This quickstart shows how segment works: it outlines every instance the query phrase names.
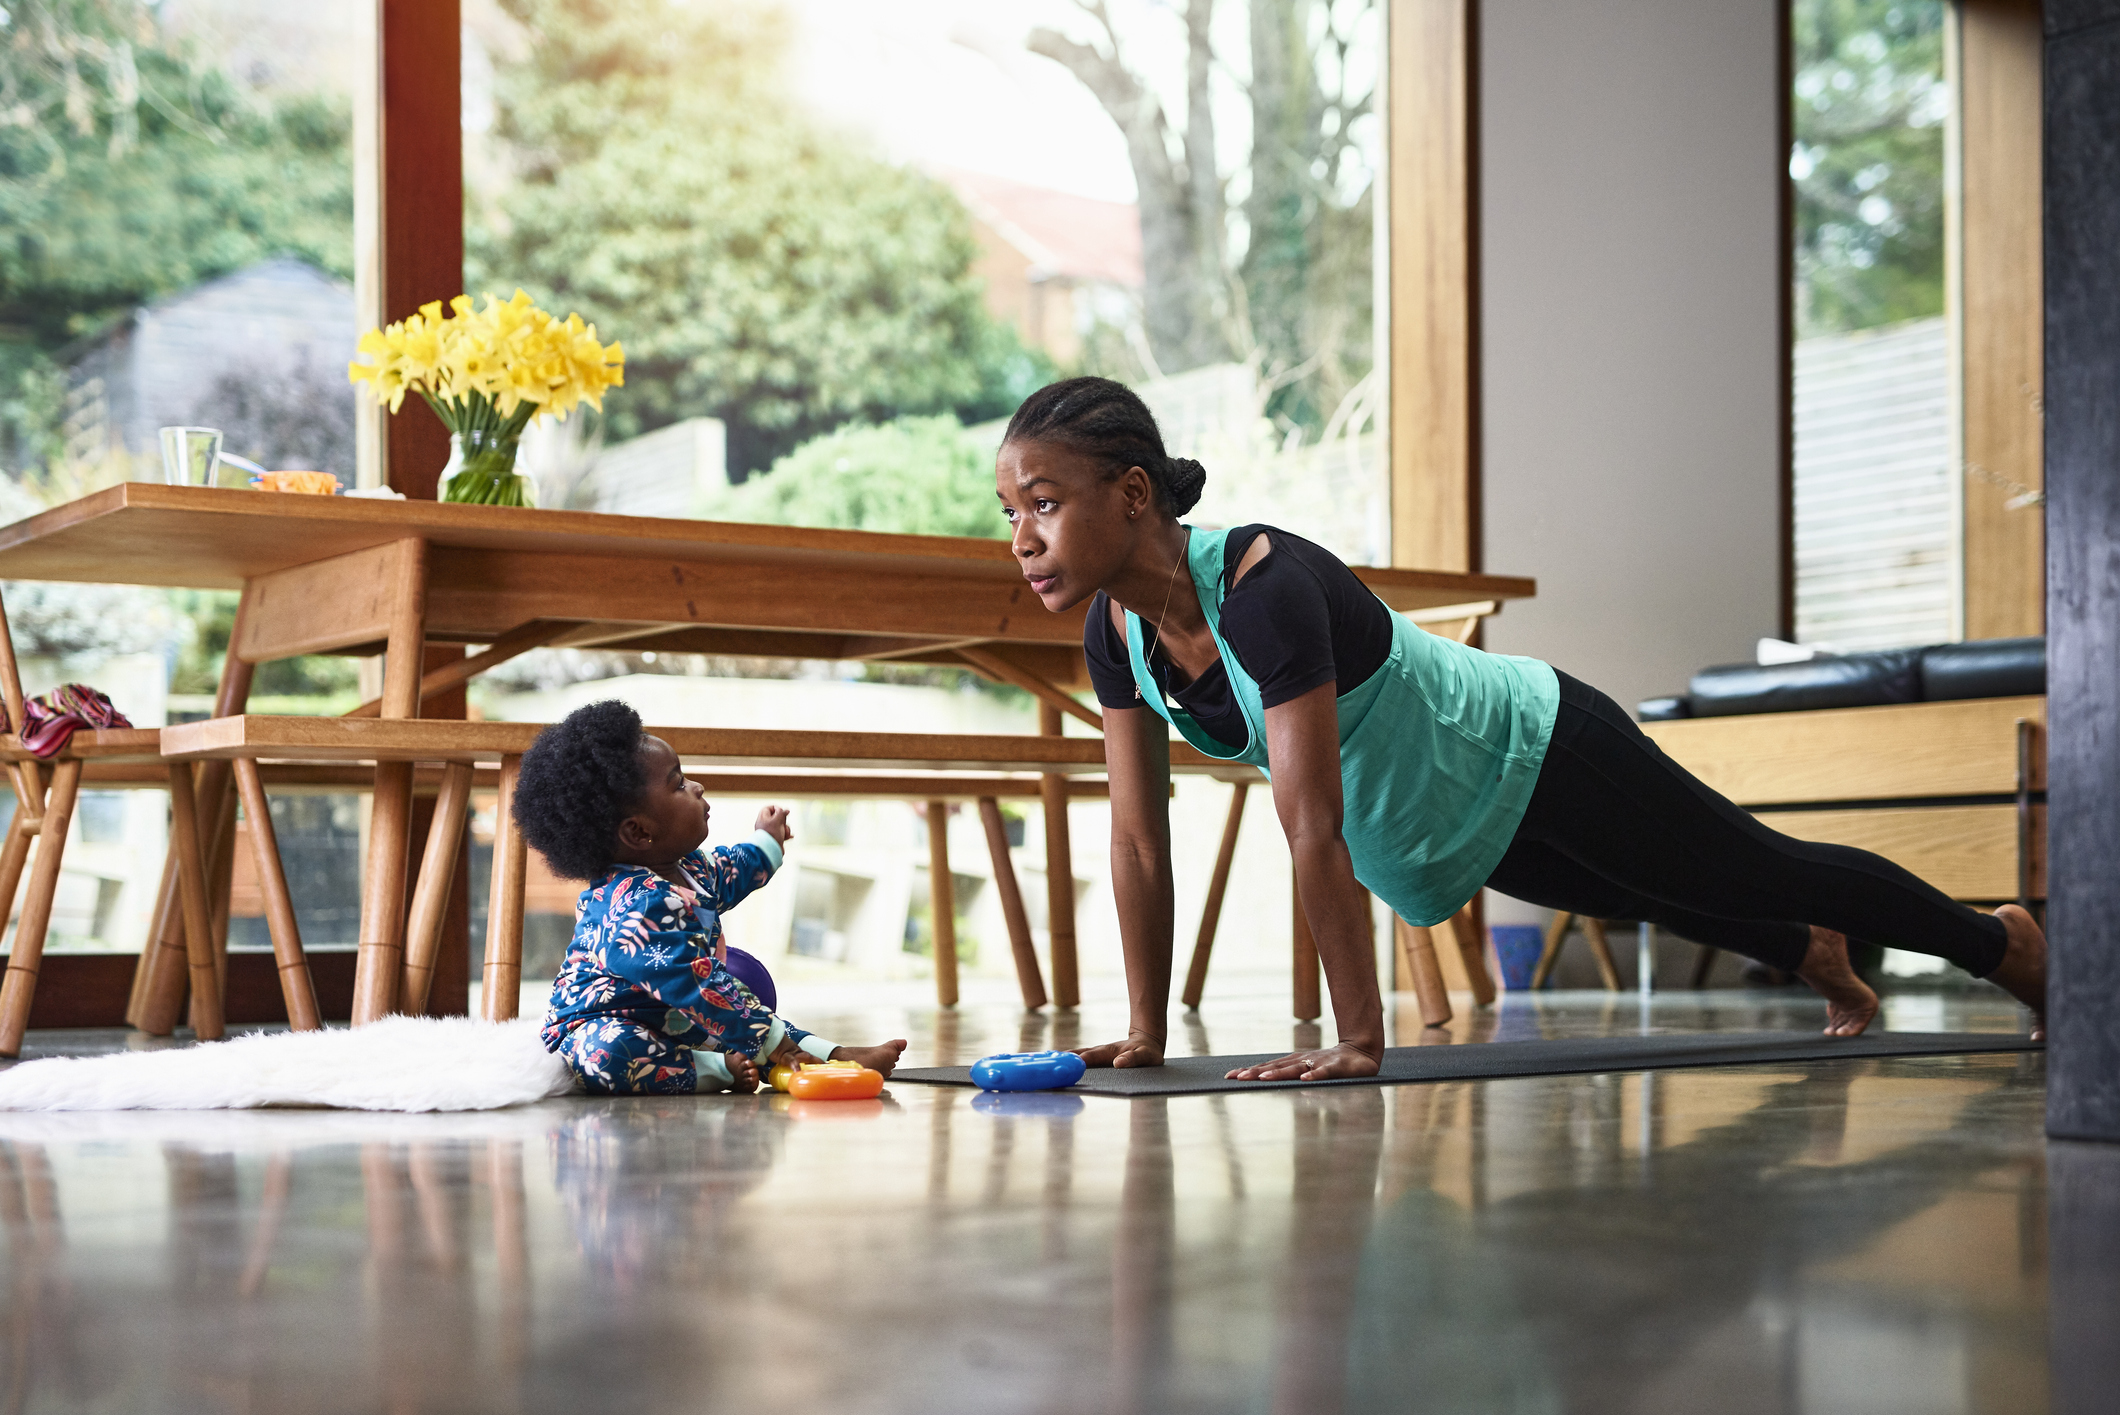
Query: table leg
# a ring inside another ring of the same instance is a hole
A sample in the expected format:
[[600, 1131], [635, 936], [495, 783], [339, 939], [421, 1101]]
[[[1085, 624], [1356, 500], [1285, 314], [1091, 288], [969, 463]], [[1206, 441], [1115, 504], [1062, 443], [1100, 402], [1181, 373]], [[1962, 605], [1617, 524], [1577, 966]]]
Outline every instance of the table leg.
[[403, 957], [405, 898], [412, 796], [411, 763], [382, 763], [376, 769], [351, 1021], [356, 1026], [376, 1021], [396, 1010]]
[[[355, 1027], [378, 1020], [395, 1009], [403, 961], [406, 898], [405, 889], [412, 808], [412, 764], [382, 763], [377, 766], [351, 1021]], [[422, 539], [400, 540], [392, 572], [392, 608], [380, 715], [387, 720], [417, 718], [422, 675], [426, 590], [426, 545]]]
[[525, 842], [512, 817], [513, 796], [521, 761], [520, 755], [508, 755], [502, 759], [489, 898], [488, 934], [483, 965], [481, 1013], [488, 1022], [514, 1019], [519, 1009], [524, 893], [527, 864]]
[[[1055, 1005], [1064, 1008], [1079, 1007], [1080, 999], [1074, 904], [1074, 887], [1068, 819], [1068, 794], [1065, 776], [1049, 773], [1040, 778], [1046, 837], [1049, 939]], [[1048, 705], [1040, 705], [1041, 735], [1063, 736], [1060, 710]]]
[[234, 774], [244, 811], [249, 821], [255, 861], [290, 1030], [314, 1030], [322, 1026], [319, 1006], [286, 879], [264, 788], [256, 760], [247, 758], [234, 761]]
[[425, 1013], [464, 827], [473, 771], [470, 763], [448, 762], [434, 808], [406, 931], [406, 950], [401, 986], [400, 1008], [410, 1016]]
[[1032, 944], [1027, 916], [1014, 868], [1005, 824], [996, 797], [981, 797], [978, 804], [988, 843], [994, 878], [1011, 943], [1013, 957], [1025, 1009], [1032, 1012], [1041, 1009], [1048, 1000], [1039, 964]]
[[58, 762], [51, 789], [42, 813], [34, 864], [30, 873], [29, 889], [0, 988], [0, 1055], [17, 1056], [27, 1028], [67, 835], [78, 792], [82, 765], [76, 758]]
[[954, 882], [949, 859], [947, 836], [948, 802], [930, 799], [926, 804], [926, 820], [930, 854], [931, 914], [937, 1005], [947, 1008], [956, 1006], [959, 998], [957, 954], [956, 950]]

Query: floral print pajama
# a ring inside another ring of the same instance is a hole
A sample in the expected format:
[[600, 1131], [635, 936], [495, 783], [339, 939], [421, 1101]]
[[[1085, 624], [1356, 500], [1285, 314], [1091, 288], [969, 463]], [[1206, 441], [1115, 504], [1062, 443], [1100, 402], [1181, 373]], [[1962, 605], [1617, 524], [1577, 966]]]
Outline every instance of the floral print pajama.
[[776, 1019], [721, 963], [721, 913], [767, 882], [781, 861], [770, 837], [756, 836], [739, 844], [692, 852], [678, 863], [691, 886], [677, 886], [644, 866], [614, 865], [579, 896], [575, 933], [556, 982], [541, 1036], [547, 1049], [561, 1056], [592, 1094], [690, 1094], [698, 1084], [694, 1050], [739, 1052], [756, 1058], [782, 1034], [798, 1044], [810, 1034]]

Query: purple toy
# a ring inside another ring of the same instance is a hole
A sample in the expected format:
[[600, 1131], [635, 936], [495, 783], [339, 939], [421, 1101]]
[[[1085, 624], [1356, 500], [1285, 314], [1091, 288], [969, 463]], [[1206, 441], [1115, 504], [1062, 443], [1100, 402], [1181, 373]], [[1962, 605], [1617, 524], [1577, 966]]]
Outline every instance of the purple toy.
[[724, 965], [732, 976], [752, 993], [768, 1011], [777, 1011], [777, 992], [771, 975], [762, 963], [752, 955], [733, 946], [727, 946]]

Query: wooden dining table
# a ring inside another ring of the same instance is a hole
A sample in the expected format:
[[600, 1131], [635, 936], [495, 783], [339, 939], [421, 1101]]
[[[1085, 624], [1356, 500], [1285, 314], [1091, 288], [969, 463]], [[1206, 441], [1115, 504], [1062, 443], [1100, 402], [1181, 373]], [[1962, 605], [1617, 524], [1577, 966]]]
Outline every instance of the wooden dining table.
[[[550, 647], [958, 666], [1026, 689], [1041, 700], [1041, 735], [1060, 736], [1062, 715], [1099, 722], [1073, 694], [1086, 685], [1080, 649], [1084, 607], [1050, 613], [1030, 590], [1005, 541], [124, 482], [0, 529], [0, 578], [234, 590], [242, 592], [213, 716], [241, 716], [256, 664], [306, 654], [383, 655], [382, 692], [355, 713], [394, 721], [420, 718], [422, 703], [531, 648]], [[362, 970], [402, 925], [415, 753], [378, 754], [361, 927]], [[1420, 620], [1461, 619], [1466, 623], [1536, 589], [1528, 578], [1358, 566], [1355, 573], [1392, 608]], [[201, 776], [201, 819], [228, 786]], [[436, 663], [435, 646], [479, 646]], [[1057, 829], [1065, 835], [1065, 790], [1059, 789]]]

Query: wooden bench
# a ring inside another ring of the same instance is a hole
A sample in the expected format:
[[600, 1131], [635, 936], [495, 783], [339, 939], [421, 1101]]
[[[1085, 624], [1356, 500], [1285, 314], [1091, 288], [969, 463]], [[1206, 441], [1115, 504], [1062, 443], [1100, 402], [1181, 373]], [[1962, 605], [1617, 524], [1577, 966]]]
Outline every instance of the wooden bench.
[[[274, 767], [353, 769], [384, 763], [439, 765], [435, 820], [456, 825], [431, 829], [396, 947], [386, 942], [392, 930], [364, 929], [354, 1008], [356, 1022], [424, 1008], [468, 798], [478, 766], [495, 763], [494, 783], [500, 795], [481, 1008], [488, 1018], [512, 1017], [519, 988], [524, 846], [509, 812], [515, 775], [542, 725], [409, 719], [319, 718], [232, 715], [164, 729], [160, 750], [173, 763], [232, 762], [239, 782], [256, 781], [261, 801], [263, 772]], [[1101, 740], [1047, 736], [824, 732], [655, 727], [685, 762], [725, 767], [811, 768], [810, 775], [731, 775], [714, 778], [722, 787], [810, 795], [891, 795], [929, 801], [979, 799], [996, 870], [1026, 1005], [1041, 1006], [1045, 1000], [998, 813], [1001, 794], [1036, 794], [1047, 801], [1087, 794], [1068, 779], [1104, 771]], [[956, 1002], [955, 953], [946, 840], [938, 839], [941, 812], [930, 812], [931, 878], [936, 893], [938, 998], [947, 1006]], [[302, 948], [278, 869], [260, 872], [276, 951]], [[1257, 773], [1173, 744], [1173, 771], [1244, 779]], [[173, 1015], [183, 975], [165, 965], [153, 971], [157, 1016]], [[1073, 960], [1055, 947], [1055, 979]], [[925, 776], [852, 775], [925, 770]]]
[[1990, 905], [2014, 901], [2037, 911], [2046, 897], [2045, 698], [2026, 696], [1645, 722], [1642, 730], [1679, 764], [1774, 829], [1803, 840], [1856, 846], [1894, 861], [1961, 902]]

